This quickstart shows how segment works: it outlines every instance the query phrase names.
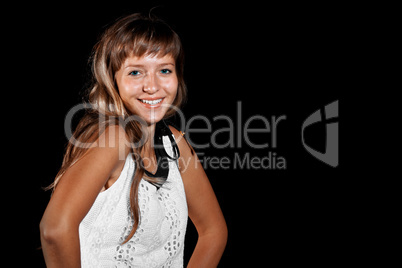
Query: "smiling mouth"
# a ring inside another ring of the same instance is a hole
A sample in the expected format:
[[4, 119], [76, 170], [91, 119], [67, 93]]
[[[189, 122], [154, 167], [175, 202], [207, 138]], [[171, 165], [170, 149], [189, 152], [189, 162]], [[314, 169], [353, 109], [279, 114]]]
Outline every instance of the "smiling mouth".
[[144, 100], [140, 99], [141, 102], [142, 100], [142, 102], [147, 104], [154, 105], [159, 103], [164, 99], [160, 98], [162, 99], [152, 100]]
[[140, 99], [138, 100], [145, 104], [152, 105], [156, 105], [160, 103], [161, 101], [162, 103], [163, 98], [159, 98], [161, 99], [150, 100]]

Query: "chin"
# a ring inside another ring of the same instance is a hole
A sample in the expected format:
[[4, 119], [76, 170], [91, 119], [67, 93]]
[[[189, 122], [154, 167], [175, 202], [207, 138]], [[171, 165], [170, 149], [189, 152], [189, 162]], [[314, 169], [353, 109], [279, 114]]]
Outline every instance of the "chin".
[[164, 99], [163, 103], [161, 103], [157, 105], [151, 106], [152, 105], [142, 103], [138, 101], [128, 106], [131, 113], [141, 118], [149, 125], [155, 124], [156, 123], [163, 119], [167, 112], [171, 106], [170, 101], [167, 101], [167, 99]]
[[143, 117], [147, 124], [150, 125], [154, 124], [160, 121], [164, 118], [164, 114], [162, 115], [153, 115], [155, 116], [150, 115], [145, 117]]
[[167, 111], [164, 109], [149, 111], [143, 112], [145, 111], [140, 111], [132, 113], [142, 118], [148, 125], [150, 125], [155, 124], [163, 119]]

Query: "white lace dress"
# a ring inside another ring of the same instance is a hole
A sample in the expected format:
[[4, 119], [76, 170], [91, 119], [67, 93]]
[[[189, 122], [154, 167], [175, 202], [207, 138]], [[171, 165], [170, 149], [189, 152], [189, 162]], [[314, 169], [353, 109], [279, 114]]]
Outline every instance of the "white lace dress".
[[[81, 254], [81, 264], [83, 268], [90, 267], [174, 267], [183, 267], [183, 258], [184, 240], [188, 216], [187, 205], [183, 183], [177, 166], [177, 162], [169, 160], [169, 174], [167, 180], [162, 187], [158, 189], [143, 179], [140, 183], [138, 195], [140, 214], [140, 223], [133, 237], [127, 243], [121, 244], [131, 231], [133, 224], [129, 204], [130, 188], [135, 168], [135, 163], [130, 153], [127, 158], [123, 169], [117, 181], [108, 189], [99, 194], [90, 210], [79, 226], [79, 231]], [[167, 153], [172, 156], [172, 149], [169, 137], [163, 136], [163, 142]]]

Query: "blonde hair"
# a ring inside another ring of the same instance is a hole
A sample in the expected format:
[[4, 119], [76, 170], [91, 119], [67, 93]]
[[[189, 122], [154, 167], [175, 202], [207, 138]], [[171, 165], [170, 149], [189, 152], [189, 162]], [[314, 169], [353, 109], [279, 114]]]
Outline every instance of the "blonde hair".
[[[134, 234], [138, 226], [140, 219], [138, 203], [138, 186], [144, 175], [144, 170], [141, 157], [143, 146], [139, 141], [147, 134], [142, 131], [142, 125], [136, 120], [130, 120], [124, 123], [124, 120], [131, 116], [120, 97], [115, 78], [115, 74], [127, 58], [131, 56], [141, 57], [145, 55], [162, 56], [169, 54], [175, 59], [176, 72], [178, 80], [178, 88], [176, 96], [171, 108], [165, 113], [165, 118], [171, 116], [183, 103], [186, 97], [186, 88], [183, 77], [184, 54], [179, 36], [164, 22], [154, 17], [146, 17], [137, 13], [118, 19], [115, 23], [108, 27], [94, 47], [91, 59], [92, 63], [93, 84], [88, 93], [88, 101], [90, 106], [76, 128], [67, 146], [62, 165], [53, 183], [46, 189], [54, 189], [67, 169], [77, 162], [108, 126], [123, 124], [127, 136], [131, 142], [131, 147], [136, 165], [136, 169], [130, 191], [130, 207], [134, 221], [134, 225], [130, 234], [123, 243], [127, 242]], [[158, 182], [158, 178], [144, 178], [152, 182]], [[132, 144], [140, 144], [138, 147]]]

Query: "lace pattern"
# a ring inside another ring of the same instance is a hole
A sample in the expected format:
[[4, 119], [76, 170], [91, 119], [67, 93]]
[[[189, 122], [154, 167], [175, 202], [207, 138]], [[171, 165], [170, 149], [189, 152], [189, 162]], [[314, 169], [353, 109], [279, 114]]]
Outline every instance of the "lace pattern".
[[[144, 180], [140, 182], [138, 194], [140, 213], [140, 222], [134, 235], [127, 243], [122, 244], [129, 234], [134, 223], [130, 211], [129, 200], [131, 181], [136, 167], [131, 155], [129, 155], [119, 178], [109, 189], [99, 194], [90, 210], [80, 225], [81, 262], [83, 267], [183, 267], [183, 259], [184, 239], [188, 217], [187, 206], [183, 183], [177, 165], [176, 161], [169, 161], [169, 174], [166, 182], [159, 190], [151, 184]], [[163, 140], [166, 151], [172, 154], [169, 137], [164, 136]]]

